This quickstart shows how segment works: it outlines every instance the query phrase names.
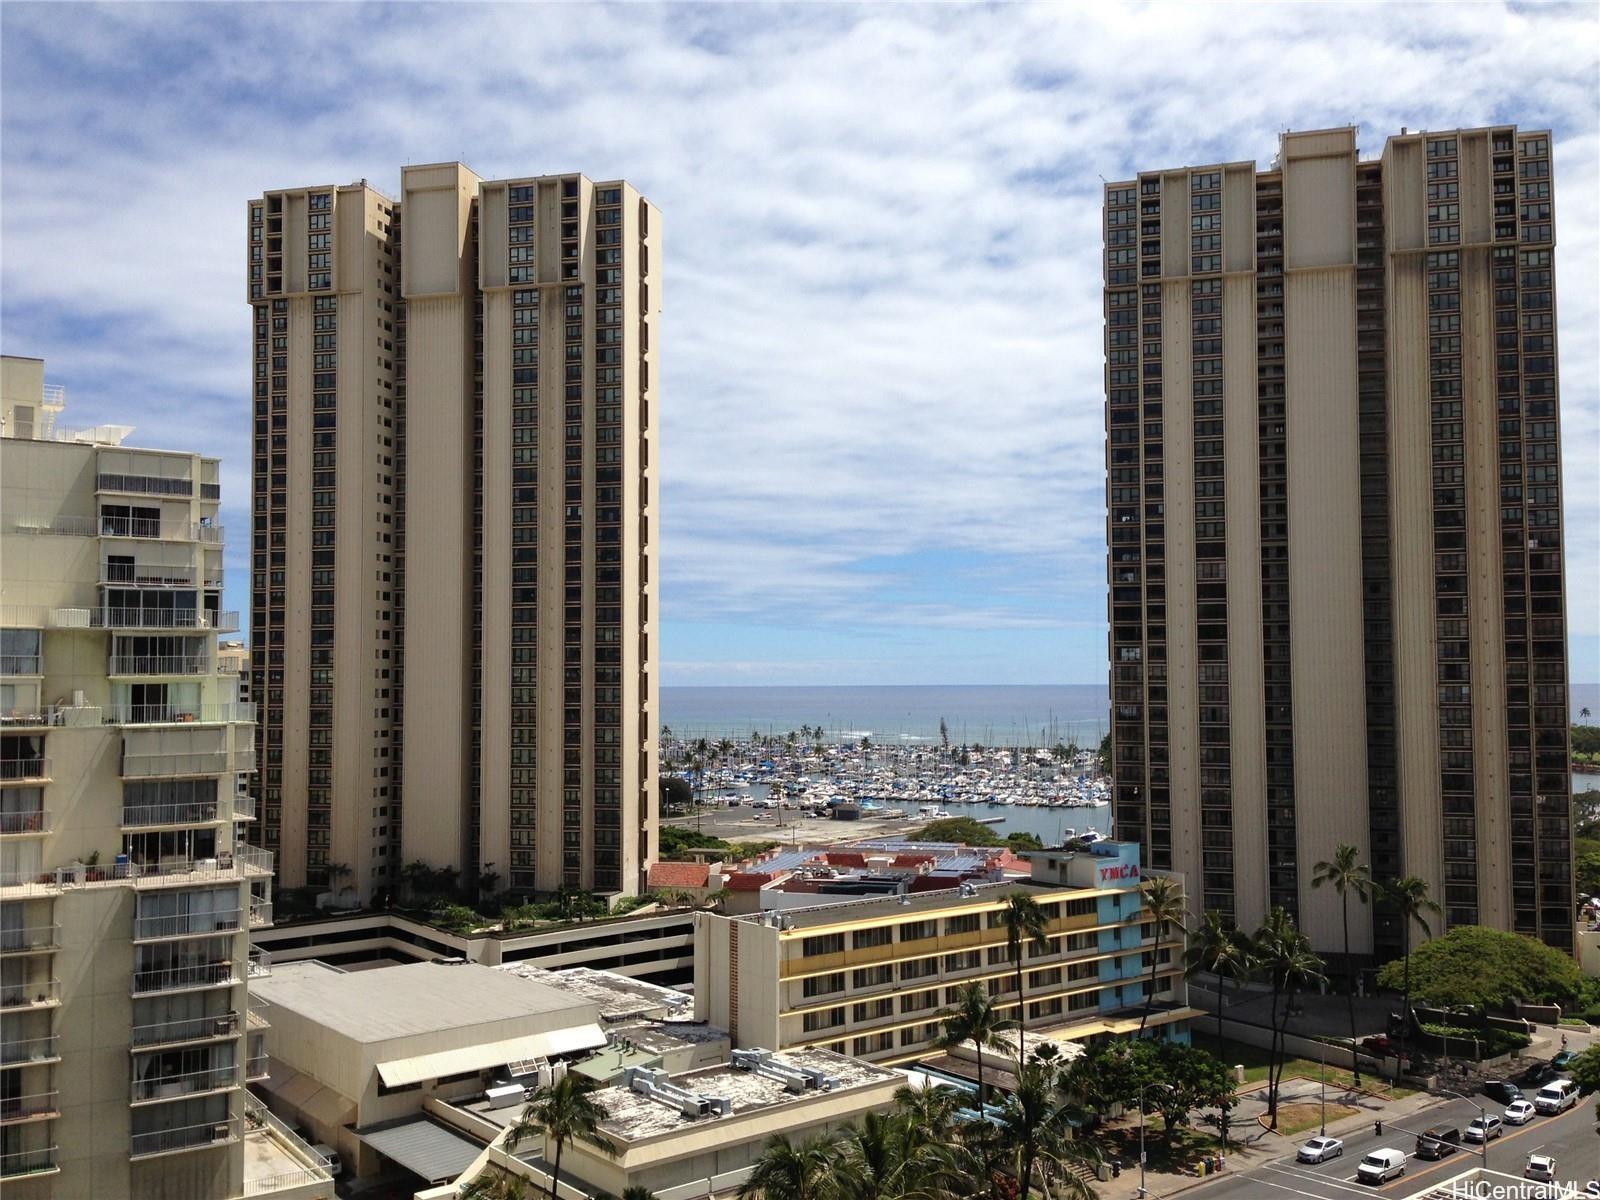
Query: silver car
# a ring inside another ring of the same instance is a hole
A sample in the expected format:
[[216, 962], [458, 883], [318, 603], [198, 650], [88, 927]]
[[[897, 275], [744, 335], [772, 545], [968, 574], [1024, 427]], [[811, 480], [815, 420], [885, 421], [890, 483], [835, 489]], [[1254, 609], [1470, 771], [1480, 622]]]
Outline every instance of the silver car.
[[1318, 1163], [1343, 1155], [1344, 1146], [1341, 1139], [1323, 1136], [1319, 1136], [1311, 1139], [1297, 1151], [1297, 1162]]

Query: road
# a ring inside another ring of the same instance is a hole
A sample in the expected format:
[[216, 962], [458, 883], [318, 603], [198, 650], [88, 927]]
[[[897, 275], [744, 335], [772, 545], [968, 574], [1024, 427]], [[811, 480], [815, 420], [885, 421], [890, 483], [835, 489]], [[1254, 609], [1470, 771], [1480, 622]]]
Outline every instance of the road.
[[[1285, 1142], [1286, 1154], [1236, 1175], [1229, 1174], [1184, 1192], [1186, 1200], [1263, 1200], [1295, 1196], [1324, 1200], [1354, 1200], [1358, 1196], [1405, 1197], [1484, 1164], [1476, 1146], [1467, 1146], [1437, 1162], [1408, 1157], [1405, 1174], [1380, 1188], [1356, 1182], [1355, 1167], [1366, 1153], [1384, 1147], [1402, 1150], [1410, 1156], [1415, 1146], [1415, 1134], [1433, 1124], [1449, 1122], [1462, 1130], [1479, 1111], [1465, 1100], [1444, 1100], [1401, 1121], [1404, 1130], [1387, 1121], [1383, 1137], [1376, 1137], [1370, 1125], [1345, 1138], [1344, 1156], [1319, 1165], [1296, 1163], [1293, 1150], [1316, 1131]], [[1595, 1101], [1592, 1097], [1557, 1117], [1537, 1117], [1521, 1128], [1509, 1127], [1487, 1147], [1487, 1168], [1520, 1178], [1528, 1154], [1538, 1152], [1555, 1156], [1559, 1181], [1580, 1187], [1600, 1175], [1600, 1140], [1595, 1131]], [[1486, 1097], [1476, 1096], [1491, 1113], [1502, 1110]]]

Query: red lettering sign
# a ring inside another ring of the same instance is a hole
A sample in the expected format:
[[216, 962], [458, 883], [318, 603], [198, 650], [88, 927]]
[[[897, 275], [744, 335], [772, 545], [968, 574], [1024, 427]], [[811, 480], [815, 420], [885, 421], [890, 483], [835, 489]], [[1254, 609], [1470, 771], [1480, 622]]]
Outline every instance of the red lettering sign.
[[1137, 880], [1140, 876], [1139, 866], [1135, 864], [1117, 864], [1099, 868], [1099, 877], [1101, 883], [1126, 880]]

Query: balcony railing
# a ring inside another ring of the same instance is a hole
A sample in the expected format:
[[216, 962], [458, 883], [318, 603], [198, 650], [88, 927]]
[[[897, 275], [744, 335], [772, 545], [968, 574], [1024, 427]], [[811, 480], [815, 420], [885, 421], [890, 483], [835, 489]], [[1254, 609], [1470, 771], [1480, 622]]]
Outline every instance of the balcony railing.
[[59, 949], [60, 926], [55, 924], [31, 927], [0, 929], [0, 954], [29, 954]]
[[257, 978], [270, 977], [272, 973], [272, 957], [271, 952], [263, 948], [254, 948], [249, 952], [248, 967], [248, 974], [250, 978]]
[[134, 995], [151, 994], [166, 991], [231, 985], [238, 982], [234, 964], [230, 959], [215, 962], [194, 964], [185, 966], [133, 971], [132, 991]]
[[191, 913], [141, 917], [135, 917], [133, 941], [144, 941], [184, 936], [200, 936], [235, 933], [240, 929], [241, 909], [222, 912]]
[[59, 1093], [53, 1090], [29, 1094], [0, 1098], [0, 1124], [5, 1124], [60, 1116]]
[[102, 561], [99, 579], [100, 584], [117, 586], [161, 588], [169, 587], [190, 588], [197, 586], [197, 573], [193, 568], [179, 564], [131, 564]]
[[27, 535], [83, 536], [92, 536], [95, 531], [94, 519], [87, 517], [57, 515], [53, 517], [14, 517], [7, 522], [11, 532]]
[[239, 793], [234, 796], [233, 816], [236, 821], [249, 820], [255, 820], [257, 816], [257, 807], [255, 798], [247, 793]]
[[212, 823], [220, 819], [218, 801], [211, 800], [154, 805], [125, 806], [122, 813], [121, 824], [123, 828], [194, 825]]
[[31, 756], [33, 757], [0, 759], [0, 783], [48, 782], [50, 778], [51, 760], [43, 756]]
[[135, 1103], [176, 1098], [202, 1092], [228, 1089], [240, 1086], [236, 1065], [229, 1065], [175, 1075], [132, 1079], [130, 1102]]
[[268, 1057], [265, 1053], [261, 1053], [245, 1060], [245, 1078], [247, 1082], [256, 1082], [265, 1080], [269, 1078]]
[[271, 1005], [262, 997], [252, 994], [248, 996], [247, 1015], [247, 1026], [253, 1032], [263, 1031], [271, 1027], [270, 1021], [266, 1014]]
[[98, 491], [115, 491], [142, 494], [181, 496], [192, 496], [194, 488], [192, 479], [109, 473], [98, 473], [96, 486]]
[[273, 906], [271, 900], [257, 898], [253, 898], [250, 905], [249, 924], [251, 928], [270, 926], [273, 921]]
[[0, 985], [0, 1008], [27, 1008], [59, 1003], [61, 994], [60, 980], [49, 979]]
[[122, 517], [102, 515], [99, 522], [99, 536], [106, 537], [136, 538], [180, 541], [193, 540], [196, 526], [189, 522], [164, 521], [159, 518]]
[[50, 1062], [59, 1058], [58, 1038], [54, 1035], [40, 1037], [0, 1041], [0, 1065], [11, 1067]]
[[79, 864], [42, 871], [16, 870], [0, 871], [0, 890], [9, 899], [31, 896], [53, 896], [72, 889], [124, 885], [130, 880], [137, 888], [191, 885], [219, 880], [271, 877], [274, 857], [271, 852], [239, 843], [232, 854], [224, 853], [213, 859], [187, 860], [172, 859], [147, 863], [127, 863], [90, 867]]
[[0, 812], [0, 834], [44, 834], [50, 832], [51, 823], [49, 811], [41, 811], [27, 812]]
[[153, 655], [124, 654], [109, 656], [108, 674], [112, 676], [141, 675], [191, 675], [212, 673], [209, 659], [205, 654], [185, 655]]
[[274, 857], [272, 852], [242, 843], [235, 845], [234, 855], [246, 875], [262, 875], [272, 877]]
[[203, 1148], [238, 1141], [238, 1126], [236, 1118], [230, 1118], [180, 1128], [132, 1133], [130, 1158], [137, 1158], [186, 1150]]
[[42, 674], [42, 657], [37, 654], [2, 654], [0, 658], [0, 675], [13, 676], [29, 676]]
[[130, 1032], [130, 1045], [137, 1048], [235, 1036], [239, 1030], [239, 1014], [229, 1011], [219, 1014], [134, 1026]]
[[235, 610], [216, 612], [206, 609], [163, 609], [147, 607], [108, 607], [91, 611], [90, 622], [91, 627], [115, 629], [195, 629], [219, 632], [236, 632], [239, 627], [239, 613]]
[[57, 1170], [57, 1147], [48, 1147], [0, 1153], [0, 1179], [8, 1179]]

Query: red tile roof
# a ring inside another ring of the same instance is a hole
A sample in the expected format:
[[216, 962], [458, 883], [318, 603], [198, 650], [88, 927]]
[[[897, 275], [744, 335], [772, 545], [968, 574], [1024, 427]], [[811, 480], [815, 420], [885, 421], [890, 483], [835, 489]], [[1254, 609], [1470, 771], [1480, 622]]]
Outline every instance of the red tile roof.
[[866, 856], [862, 852], [830, 850], [823, 856], [825, 861], [832, 866], [844, 866], [860, 868], [866, 868]]
[[663, 862], [651, 864], [648, 876], [648, 885], [651, 889], [664, 887], [681, 888], [703, 888], [708, 885], [709, 865], [704, 863]]

